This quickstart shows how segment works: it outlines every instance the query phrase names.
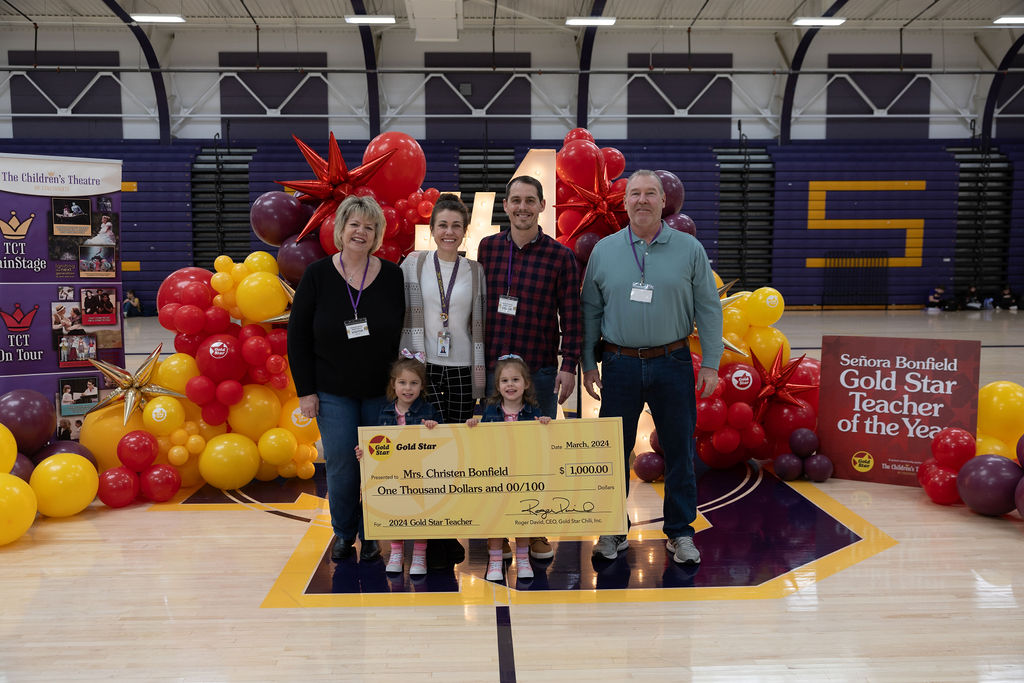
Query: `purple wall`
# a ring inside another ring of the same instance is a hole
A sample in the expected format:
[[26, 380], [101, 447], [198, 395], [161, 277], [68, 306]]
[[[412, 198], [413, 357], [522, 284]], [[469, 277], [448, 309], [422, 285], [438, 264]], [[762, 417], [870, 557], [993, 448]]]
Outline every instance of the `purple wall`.
[[[729, 79], [719, 79], [690, 107], [691, 102], [715, 77], [714, 73], [693, 73], [651, 74], [650, 79], [670, 100], [674, 106], [669, 106], [647, 79], [633, 79], [628, 86], [628, 119], [627, 127], [629, 139], [673, 139], [684, 140], [707, 139], [729, 139], [733, 123], [731, 119], [732, 88]], [[629, 53], [628, 68], [667, 67], [732, 68], [732, 54]], [[676, 118], [672, 108], [688, 108], [691, 113], [702, 115], [719, 115], [723, 118]], [[663, 114], [665, 118], [633, 118], [639, 115], [655, 115]]]
[[[443, 118], [444, 114], [468, 114], [472, 113], [447, 83], [432, 77], [426, 84], [426, 114], [443, 117], [426, 119], [426, 138], [431, 139], [472, 140], [487, 141], [497, 139], [529, 139], [531, 135], [531, 123], [529, 117], [512, 118], [501, 114], [529, 115], [531, 111], [530, 83], [524, 79], [516, 79], [504, 87], [509, 78], [507, 74], [475, 73], [449, 73], [448, 78], [456, 88], [467, 87], [471, 93], [462, 95], [474, 108], [483, 109], [500, 90], [501, 94], [487, 110], [487, 115], [470, 118]], [[424, 55], [424, 66], [428, 69], [442, 71], [449, 68], [471, 67], [529, 68], [532, 56], [528, 53], [501, 52], [497, 53], [429, 52]]]

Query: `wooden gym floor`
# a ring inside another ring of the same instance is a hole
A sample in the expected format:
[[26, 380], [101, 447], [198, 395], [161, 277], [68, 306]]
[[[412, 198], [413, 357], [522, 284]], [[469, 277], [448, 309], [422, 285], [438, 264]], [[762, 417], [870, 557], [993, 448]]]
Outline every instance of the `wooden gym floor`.
[[[254, 485], [236, 492], [184, 491], [168, 504], [109, 510], [97, 503], [70, 520], [39, 519], [24, 538], [0, 550], [0, 682], [78, 680], [157, 681], [465, 680], [469, 681], [638, 679], [722, 681], [827, 680], [1024, 680], [1024, 522], [1014, 513], [998, 520], [930, 503], [920, 489], [843, 481], [783, 483], [751, 464], [726, 472], [701, 472], [697, 543], [705, 558], [698, 570], [677, 567], [668, 557], [660, 530], [661, 488], [634, 480], [628, 505], [631, 548], [614, 562], [592, 562], [590, 538], [559, 539], [553, 559], [535, 563], [536, 579], [519, 581], [513, 564], [503, 585], [482, 580], [486, 552], [480, 541], [465, 542], [468, 558], [452, 572], [430, 573], [423, 579], [385, 575], [382, 563], [332, 562], [322, 479]], [[822, 334], [982, 339], [981, 385], [1003, 379], [1024, 384], [1024, 313], [808, 312], [787, 312], [779, 324], [796, 351], [817, 357]], [[168, 335], [151, 317], [125, 321], [130, 369]]]

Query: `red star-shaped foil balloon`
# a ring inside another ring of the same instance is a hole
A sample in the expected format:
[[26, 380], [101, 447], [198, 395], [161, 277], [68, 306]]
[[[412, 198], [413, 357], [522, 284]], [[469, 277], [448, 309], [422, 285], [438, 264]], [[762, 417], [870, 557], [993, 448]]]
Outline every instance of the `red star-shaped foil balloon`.
[[767, 409], [769, 402], [775, 399], [797, 406], [803, 405], [795, 395], [818, 388], [813, 385], [793, 384], [789, 382], [790, 378], [806, 355], [806, 354], [795, 360], [791, 360], [783, 366], [782, 361], [783, 349], [780, 347], [770, 368], [765, 368], [754, 353], [750, 354], [751, 360], [762, 381], [762, 387], [756, 399], [755, 422], [759, 422]]
[[334, 135], [330, 132], [328, 160], [324, 159], [296, 136], [292, 135], [317, 178], [314, 180], [274, 181], [279, 184], [295, 189], [321, 200], [320, 204], [296, 240], [301, 240], [318, 227], [329, 216], [333, 216], [341, 202], [355, 191], [357, 187], [366, 183], [397, 150], [391, 150], [350, 171], [344, 161]]
[[563, 209], [571, 208], [580, 210], [585, 212], [579, 224], [569, 235], [569, 239], [575, 238], [600, 219], [604, 219], [609, 226], [619, 226], [619, 221], [616, 213], [621, 214], [625, 213], [624, 200], [625, 191], [615, 192], [610, 192], [610, 185], [603, 171], [599, 166], [595, 165], [595, 175], [593, 189], [585, 188], [573, 182], [567, 183], [579, 194], [580, 199], [571, 201], [561, 204], [556, 204], [556, 208]]

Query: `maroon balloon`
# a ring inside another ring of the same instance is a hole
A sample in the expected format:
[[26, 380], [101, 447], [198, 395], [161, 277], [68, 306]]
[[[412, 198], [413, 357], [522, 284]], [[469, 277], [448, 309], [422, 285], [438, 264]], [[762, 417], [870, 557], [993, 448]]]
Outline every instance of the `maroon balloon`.
[[790, 433], [788, 441], [792, 453], [800, 457], [808, 457], [814, 453], [819, 447], [819, 439], [817, 434], [811, 429], [804, 427], [796, 429]]
[[286, 238], [298, 234], [308, 219], [307, 210], [297, 198], [285, 192], [273, 191], [263, 194], [254, 201], [250, 210], [250, 220], [253, 231], [264, 243], [274, 246], [281, 246]]
[[655, 173], [661, 181], [665, 196], [665, 206], [663, 210], [663, 218], [680, 212], [684, 202], [685, 193], [683, 184], [679, 178], [674, 173], [664, 170], [656, 170]]
[[807, 477], [813, 481], [818, 482], [823, 482], [832, 476], [834, 469], [833, 463], [829, 457], [820, 453], [811, 456], [804, 460], [804, 471]]
[[664, 216], [665, 223], [670, 227], [678, 231], [686, 233], [696, 237], [697, 230], [694, 222], [688, 215], [680, 213]]
[[35, 465], [29, 457], [21, 453], [17, 453], [15, 462], [10, 474], [11, 474], [20, 478], [29, 483], [31, 474], [34, 469]]
[[1019, 514], [1024, 518], [1024, 478], [1022, 478], [1015, 490], [1015, 504]]
[[278, 252], [277, 260], [280, 273], [292, 286], [297, 286], [307, 266], [315, 261], [328, 256], [318, 240], [308, 239], [296, 243], [296, 237], [292, 236], [285, 239]]
[[975, 457], [965, 463], [957, 474], [957, 490], [962, 500], [974, 511], [984, 515], [999, 516], [1010, 512], [1016, 507], [1015, 492], [1024, 474], [1024, 470], [1015, 462], [1005, 457], [989, 454], [983, 454]]
[[665, 465], [663, 457], [655, 452], [645, 452], [637, 455], [634, 461], [633, 467], [634, 471], [639, 478], [646, 482], [652, 482], [656, 481], [663, 476]]
[[804, 462], [801, 458], [791, 453], [784, 453], [779, 455], [774, 459], [773, 464], [774, 471], [777, 477], [785, 481], [791, 481], [798, 478], [803, 474]]
[[650, 446], [652, 450], [660, 455], [664, 456], [664, 451], [660, 443], [660, 440], [657, 433], [656, 429], [651, 432], [649, 439]]
[[578, 261], [585, 265], [589, 260], [591, 254], [595, 246], [602, 238], [594, 232], [585, 232], [576, 239], [573, 249]]
[[34, 465], [38, 465], [43, 460], [57, 453], [72, 453], [80, 455], [84, 457], [92, 463], [94, 467], [98, 467], [96, 459], [89, 449], [75, 441], [65, 440], [60, 440], [49, 443], [41, 449], [32, 454], [31, 459]]
[[119, 508], [127, 506], [136, 500], [140, 491], [140, 483], [138, 475], [130, 469], [124, 466], [109, 469], [100, 474], [99, 479], [98, 496], [101, 502], [112, 508]]
[[45, 445], [56, 430], [57, 416], [52, 397], [48, 398], [40, 392], [28, 389], [15, 389], [0, 396], [0, 422], [10, 430], [16, 441], [18, 452], [33, 454]]
[[143, 472], [139, 476], [142, 495], [147, 499], [154, 502], [165, 502], [174, 496], [180, 488], [182, 482], [180, 474], [177, 469], [170, 465], [164, 464], [154, 465]]
[[1017, 458], [1018, 462], [1024, 462], [1024, 435], [1022, 435], [1018, 441], [1016, 445], [1016, 450]]

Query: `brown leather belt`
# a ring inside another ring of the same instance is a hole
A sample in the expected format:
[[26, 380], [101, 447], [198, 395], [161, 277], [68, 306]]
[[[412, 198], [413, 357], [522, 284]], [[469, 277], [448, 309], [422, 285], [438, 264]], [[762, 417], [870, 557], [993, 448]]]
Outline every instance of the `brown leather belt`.
[[603, 343], [603, 351], [641, 359], [648, 359], [660, 357], [673, 352], [679, 349], [688, 347], [688, 339], [685, 338], [665, 345], [639, 348], [624, 347], [605, 341]]

